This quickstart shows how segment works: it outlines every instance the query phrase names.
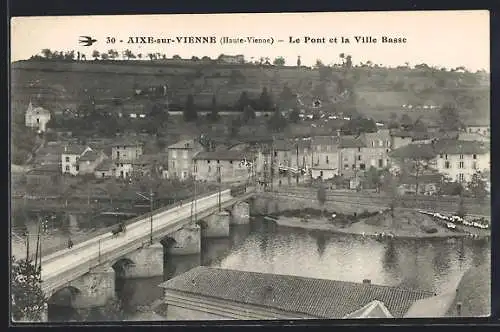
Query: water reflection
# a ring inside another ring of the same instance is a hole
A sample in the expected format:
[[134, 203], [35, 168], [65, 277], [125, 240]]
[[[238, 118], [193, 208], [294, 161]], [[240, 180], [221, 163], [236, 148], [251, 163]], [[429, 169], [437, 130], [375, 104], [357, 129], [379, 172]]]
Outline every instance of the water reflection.
[[129, 280], [117, 284], [118, 292], [127, 312], [132, 313], [140, 305], [146, 305], [162, 297], [162, 292], [158, 285], [162, 282], [185, 272], [201, 264], [210, 266], [266, 273], [276, 273], [318, 278], [359, 282], [368, 278], [375, 284], [389, 285], [428, 290], [438, 293], [449, 290], [469, 267], [482, 263], [489, 259], [490, 252], [489, 241], [478, 242], [469, 239], [452, 241], [443, 239], [427, 240], [428, 239], [379, 241], [369, 238], [362, 239], [357, 236], [344, 235], [280, 227], [273, 223], [256, 218], [250, 225], [231, 226], [229, 239], [202, 239], [202, 253], [198, 255], [180, 256], [165, 255], [165, 272], [163, 277]]

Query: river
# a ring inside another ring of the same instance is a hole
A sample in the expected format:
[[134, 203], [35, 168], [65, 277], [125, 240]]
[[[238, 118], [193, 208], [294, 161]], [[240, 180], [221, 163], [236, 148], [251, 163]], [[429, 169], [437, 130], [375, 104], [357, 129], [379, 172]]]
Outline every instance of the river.
[[[372, 283], [393, 286], [400, 286], [431, 291], [439, 293], [455, 288], [462, 275], [469, 267], [489, 261], [490, 251], [490, 241], [433, 239], [395, 240], [391, 242], [379, 242], [373, 239], [362, 239], [350, 235], [336, 234], [325, 234], [321, 232], [279, 227], [261, 220], [253, 219], [250, 225], [232, 226], [229, 238], [202, 240], [202, 253], [191, 256], [165, 256], [165, 272], [163, 277], [117, 281], [117, 296], [121, 300], [124, 313], [128, 319], [139, 320], [144, 317], [137, 312], [137, 307], [147, 305], [162, 297], [162, 290], [158, 285], [162, 282], [183, 273], [192, 268], [201, 265], [258, 272], [294, 275], [308, 277], [360, 282], [364, 279], [370, 279]], [[69, 320], [73, 310], [52, 307], [49, 319]]]

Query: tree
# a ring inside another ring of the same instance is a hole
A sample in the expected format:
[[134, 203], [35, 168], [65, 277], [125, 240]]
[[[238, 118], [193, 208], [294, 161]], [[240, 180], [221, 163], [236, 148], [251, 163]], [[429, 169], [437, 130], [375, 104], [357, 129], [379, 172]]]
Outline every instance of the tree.
[[123, 56], [128, 60], [132, 58], [135, 58], [135, 56], [131, 50], [127, 49], [123, 52]]
[[111, 49], [107, 51], [109, 58], [113, 60], [117, 58], [119, 55], [119, 53], [115, 50]]
[[323, 210], [323, 207], [326, 202], [326, 190], [322, 183], [320, 185], [317, 191], [317, 200], [322, 210]]
[[248, 123], [248, 121], [249, 121], [256, 118], [256, 115], [254, 109], [249, 105], [247, 105], [244, 110], [243, 113], [243, 123]]
[[301, 61], [300, 56], [298, 56], [297, 61], [297, 67], [300, 67], [301, 65]]
[[191, 60], [193, 61], [197, 61], [200, 59], [196, 56], [192, 56]]
[[389, 198], [389, 208], [391, 212], [391, 216], [393, 225], [394, 225], [394, 212], [399, 202], [399, 194], [398, 190], [399, 182], [399, 178], [396, 174], [392, 174], [387, 168], [381, 172], [381, 178], [380, 185], [381, 183], [381, 188], [384, 192], [388, 194]]
[[235, 137], [237, 136], [242, 125], [242, 121], [241, 121], [240, 117], [236, 117], [231, 120], [230, 127], [230, 133], [231, 137]]
[[35, 322], [43, 320], [47, 299], [41, 288], [41, 267], [36, 265], [32, 261], [27, 259], [21, 260], [16, 260], [12, 255], [11, 262], [11, 284], [12, 318], [16, 321], [26, 321]]
[[457, 131], [464, 126], [460, 120], [458, 109], [454, 105], [450, 104], [446, 104], [441, 108], [439, 112], [440, 120], [440, 129], [443, 131]]
[[195, 108], [194, 102], [194, 98], [192, 94], [188, 94], [185, 107], [183, 114], [185, 122], [189, 122], [193, 121], [197, 119], [197, 112]]
[[295, 97], [294, 93], [292, 91], [288, 85], [289, 84], [285, 84], [283, 88], [283, 90], [280, 95], [280, 99], [284, 102], [288, 102], [294, 99]]
[[271, 96], [269, 95], [266, 87], [263, 87], [261, 94], [258, 101], [258, 106], [260, 110], [267, 111], [273, 109], [273, 104]]
[[51, 50], [49, 49], [42, 49], [41, 54], [42, 52], [43, 57], [47, 59], [51, 59], [53, 54]]
[[243, 91], [241, 94], [239, 99], [236, 104], [236, 109], [240, 111], [242, 111], [244, 110], [246, 106], [250, 105], [250, 99], [249, 99], [247, 91]]
[[173, 55], [172, 59], [178, 60], [182, 59], [180, 56], [176, 54], [177, 55]]
[[406, 130], [411, 130], [413, 126], [413, 121], [409, 115], [407, 114], [403, 114], [401, 118], [401, 119], [400, 123], [402, 127]]
[[92, 53], [92, 58], [93, 56], [94, 60], [98, 60], [99, 56], [100, 56], [100, 52], [98, 50], [94, 50]]
[[315, 67], [318, 68], [324, 67], [324, 66], [323, 62], [319, 59], [317, 59], [315, 63]]
[[474, 197], [479, 201], [481, 201], [486, 197], [488, 193], [486, 188], [486, 184], [484, 180], [482, 178], [480, 173], [477, 172], [472, 175], [471, 181], [468, 184], [468, 188], [471, 192], [473, 196]]
[[297, 123], [299, 121], [300, 117], [300, 113], [298, 109], [296, 108], [295, 107], [289, 115], [289, 120], [293, 123]]
[[342, 62], [342, 64], [344, 64], [345, 54], [344, 53], [340, 53], [339, 56]]
[[462, 218], [464, 218], [466, 215], [466, 211], [465, 206], [464, 199], [463, 195], [460, 195], [458, 207], [456, 215]]
[[429, 163], [436, 155], [433, 147], [429, 144], [411, 144], [392, 151], [391, 155], [397, 162], [400, 168], [401, 175], [404, 177], [413, 177], [415, 181], [416, 193], [419, 194], [419, 183], [421, 176], [428, 168]]
[[104, 53], [101, 54], [101, 59], [104, 60], [108, 60], [109, 56], [108, 54]]
[[280, 66], [284, 66], [285, 64], [285, 60], [282, 56], [278, 56], [280, 57], [275, 58], [273, 62], [274, 65]]
[[212, 98], [211, 112], [209, 116], [210, 121], [214, 122], [218, 121], [220, 117], [218, 113], [218, 110], [216, 97], [214, 94]]
[[379, 191], [382, 184], [381, 181], [381, 172], [373, 166], [371, 166], [365, 173], [364, 175], [365, 179], [365, 183], [369, 189], [375, 189]]
[[351, 55], [347, 55], [345, 65], [345, 67], [349, 69], [352, 68], [352, 59]]
[[268, 125], [271, 130], [277, 132], [284, 130], [287, 125], [286, 119], [284, 118], [279, 109], [275, 109], [274, 113], [273, 114], [269, 119]]

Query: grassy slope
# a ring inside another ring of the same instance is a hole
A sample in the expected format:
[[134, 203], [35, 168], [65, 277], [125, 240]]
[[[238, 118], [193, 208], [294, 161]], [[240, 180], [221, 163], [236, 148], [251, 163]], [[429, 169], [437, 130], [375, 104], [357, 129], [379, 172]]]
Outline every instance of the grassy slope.
[[[172, 65], [156, 64], [146, 61], [132, 63], [123, 61], [109, 62], [47, 62], [23, 61], [12, 64], [13, 96], [15, 100], [24, 101], [39, 93], [53, 100], [57, 99], [60, 104], [78, 102], [85, 88], [97, 98], [110, 98], [116, 96], [131, 96], [134, 84], [142, 87], [168, 83], [181, 103], [187, 93], [194, 92], [198, 103], [209, 103], [213, 93], [217, 90], [221, 102], [235, 102], [242, 90], [248, 90], [251, 95], [257, 95], [263, 86], [267, 86], [274, 95], [280, 94], [284, 84], [288, 84], [292, 89], [306, 95], [312, 91], [313, 87], [320, 83], [318, 71], [291, 67], [278, 68], [274, 67], [215, 65], [190, 65], [186, 64]], [[359, 106], [367, 112], [373, 111], [374, 115], [384, 113], [383, 110], [394, 111], [404, 104], [438, 104], [462, 98], [472, 99], [476, 113], [489, 114], [489, 92], [479, 83], [473, 81], [470, 74], [462, 74], [438, 71], [431, 72], [403, 69], [377, 69], [355, 68], [350, 72], [350, 78], [359, 97]], [[238, 69], [247, 78], [244, 84], [227, 84], [232, 69]], [[335, 89], [337, 80], [340, 75], [340, 69], [333, 68], [333, 81], [327, 85], [327, 90]], [[29, 87], [30, 82], [37, 82], [36, 86]], [[461, 100], [464, 106], [468, 101]]]

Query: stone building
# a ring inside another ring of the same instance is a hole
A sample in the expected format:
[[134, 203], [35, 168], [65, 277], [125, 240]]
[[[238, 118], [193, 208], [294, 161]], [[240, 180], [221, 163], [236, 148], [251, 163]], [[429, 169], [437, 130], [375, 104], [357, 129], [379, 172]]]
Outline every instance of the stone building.
[[50, 111], [47, 110], [41, 107], [33, 107], [32, 103], [30, 102], [25, 114], [25, 125], [28, 127], [35, 128], [42, 132], [46, 132], [46, 124], [50, 121], [51, 117]]

